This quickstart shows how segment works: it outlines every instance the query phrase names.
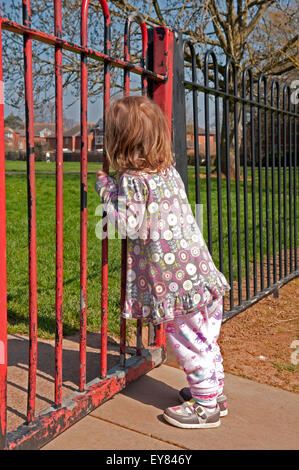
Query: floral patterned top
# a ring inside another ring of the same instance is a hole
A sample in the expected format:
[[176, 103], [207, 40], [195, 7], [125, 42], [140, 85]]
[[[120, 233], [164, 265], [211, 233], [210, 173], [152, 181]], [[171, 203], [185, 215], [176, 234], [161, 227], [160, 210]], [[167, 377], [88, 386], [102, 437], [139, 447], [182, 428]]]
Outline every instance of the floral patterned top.
[[216, 268], [198, 225], [193, 215], [185, 190], [184, 183], [175, 167], [173, 166], [162, 172], [148, 173], [140, 171], [126, 171], [117, 180], [109, 175], [101, 175], [94, 187], [104, 205], [109, 222], [115, 226], [122, 238], [127, 237], [127, 254], [126, 295], [123, 310], [120, 314], [125, 318], [134, 318], [151, 321], [155, 324], [172, 320], [175, 316], [193, 313], [213, 298], [218, 298], [231, 288], [223, 274]]

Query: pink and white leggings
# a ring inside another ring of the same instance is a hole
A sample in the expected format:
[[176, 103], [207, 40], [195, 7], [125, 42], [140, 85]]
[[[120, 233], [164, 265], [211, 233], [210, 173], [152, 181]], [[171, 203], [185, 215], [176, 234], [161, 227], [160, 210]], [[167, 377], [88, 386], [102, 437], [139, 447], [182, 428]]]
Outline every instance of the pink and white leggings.
[[220, 331], [223, 312], [223, 296], [213, 300], [208, 304], [204, 305], [198, 312], [181, 317], [177, 317], [172, 321], [166, 323], [166, 332], [169, 343], [186, 374], [192, 396], [198, 402], [203, 405], [214, 407], [217, 402], [217, 396], [221, 394], [223, 389], [223, 382], [224, 374], [222, 362], [222, 358], [217, 341]]

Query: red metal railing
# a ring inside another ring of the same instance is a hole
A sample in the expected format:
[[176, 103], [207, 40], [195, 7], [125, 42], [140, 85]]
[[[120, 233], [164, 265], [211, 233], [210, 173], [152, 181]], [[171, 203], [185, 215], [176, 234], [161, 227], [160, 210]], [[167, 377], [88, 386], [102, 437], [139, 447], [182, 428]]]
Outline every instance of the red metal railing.
[[[172, 75], [173, 33], [166, 28], [157, 28], [151, 31], [151, 42], [153, 62], [149, 71], [147, 60], [148, 44], [148, 33], [146, 25], [140, 15], [130, 16], [125, 24], [124, 45], [124, 60], [111, 57], [111, 18], [106, 0], [100, 0], [104, 21], [104, 53], [88, 48], [88, 14], [89, 0], [83, 0], [81, 10], [81, 45], [71, 43], [62, 38], [62, 11], [61, 0], [54, 0], [54, 36], [32, 28], [31, 21], [31, 0], [23, 0], [23, 25], [1, 17], [0, 11], [0, 297], [0, 449], [31, 449], [40, 447], [123, 388], [130, 382], [162, 362], [165, 355], [165, 332], [162, 326], [156, 327], [152, 348], [142, 350], [142, 324], [138, 320], [136, 354], [126, 361], [126, 322], [122, 318], [120, 324], [120, 364], [107, 372], [108, 275], [108, 237], [102, 239], [101, 341], [101, 352], [98, 377], [86, 385], [87, 275], [87, 133], [88, 59], [104, 62], [104, 129], [106, 112], [110, 98], [110, 72], [112, 66], [124, 70], [124, 94], [130, 94], [130, 72], [141, 76], [142, 93], [147, 94], [151, 83], [151, 96], [161, 107], [166, 114], [171, 128], [172, 108]], [[29, 255], [29, 361], [27, 421], [14, 431], [7, 433], [7, 296], [6, 267], [6, 220], [3, 74], [2, 48], [2, 29], [24, 36], [24, 63], [27, 160]], [[56, 316], [54, 405], [37, 417], [35, 413], [37, 363], [37, 280], [35, 180], [32, 47], [33, 39], [55, 47], [56, 171]], [[80, 253], [80, 342], [79, 351], [80, 363], [78, 391], [69, 396], [66, 401], [62, 399], [63, 279], [63, 66], [62, 53], [64, 49], [81, 55], [81, 165], [80, 170], [81, 186]], [[130, 63], [130, 25], [136, 20], [142, 32], [142, 50], [141, 65]], [[122, 308], [125, 295], [126, 265], [122, 263], [120, 302]], [[122, 260], [126, 259], [126, 240], [122, 240]], [[104, 151], [103, 170], [110, 172]]]

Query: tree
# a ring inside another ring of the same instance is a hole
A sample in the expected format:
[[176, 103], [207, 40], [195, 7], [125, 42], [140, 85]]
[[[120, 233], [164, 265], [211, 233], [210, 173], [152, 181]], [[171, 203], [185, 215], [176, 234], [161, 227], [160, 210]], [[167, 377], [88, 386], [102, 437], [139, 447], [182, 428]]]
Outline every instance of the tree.
[[[112, 55], [118, 57], [123, 55], [122, 32], [120, 25], [124, 26], [124, 20], [130, 12], [140, 11], [149, 26], [168, 25], [181, 30], [184, 36], [189, 38], [198, 49], [197, 66], [203, 71], [203, 53], [209, 46], [214, 49], [219, 62], [225, 63], [227, 58], [231, 58], [235, 62], [238, 83], [240, 84], [242, 69], [251, 64], [255, 66], [254, 80], [258, 73], [263, 73], [268, 77], [277, 77], [283, 81], [298, 68], [298, 34], [294, 33], [298, 28], [298, 14], [294, 0], [167, 0], [130, 0], [113, 0], [109, 3], [112, 19]], [[23, 94], [22, 87], [23, 80], [22, 61], [22, 38], [5, 37], [4, 53], [7, 66], [7, 81], [13, 73], [14, 83], [9, 94], [9, 86], [6, 98], [16, 105]], [[53, 54], [49, 55], [47, 45], [39, 44], [34, 47], [35, 76], [40, 79], [34, 80], [35, 92], [39, 97], [44, 92], [46, 101], [53, 98]], [[64, 16], [63, 21], [64, 27], [63, 36], [70, 41], [79, 42], [81, 0], [62, 0]], [[79, 98], [80, 90], [79, 86], [80, 64], [78, 56], [63, 50], [64, 70], [64, 87], [70, 86], [75, 100]], [[103, 21], [99, 2], [94, 0], [90, 2], [89, 23], [89, 45], [99, 50], [103, 49]], [[32, 20], [34, 26], [49, 32], [49, 12], [53, 12], [53, 0], [41, 0], [33, 3]], [[104, 64], [94, 61], [89, 61], [89, 96], [96, 99], [103, 88], [102, 72]], [[229, 109], [230, 171], [232, 178], [235, 174], [234, 145], [234, 127], [232, 115], [232, 106], [230, 102]], [[3, 5], [3, 17], [8, 16], [19, 11], [19, 0], [10, 0]], [[132, 47], [136, 43], [137, 47], [133, 47], [131, 57], [133, 62], [138, 62], [140, 57], [140, 42], [132, 41]], [[226, 155], [223, 150], [225, 146], [225, 130], [222, 125], [222, 170], [225, 171]], [[122, 85], [120, 74], [114, 72], [112, 79], [112, 86], [121, 89]], [[219, 65], [220, 86], [223, 86], [225, 65]], [[238, 111], [237, 122], [239, 135], [241, 131], [241, 117]], [[185, 55], [186, 63], [190, 65], [190, 58], [187, 51]], [[132, 35], [138, 34], [139, 28], [133, 27]], [[233, 86], [230, 79], [230, 91]], [[213, 82], [213, 75], [209, 75]]]
[[[255, 65], [254, 81], [256, 81], [259, 72], [270, 78], [277, 77], [281, 80], [286, 80], [298, 67], [298, 24], [299, 20], [298, 11], [294, 2], [290, 1], [264, 0], [211, 0], [199, 1], [187, 0], [180, 2], [169, 0], [163, 9], [161, 1], [157, 0], [153, 2], [153, 9], [160, 24], [169, 24], [170, 20], [173, 27], [180, 29], [195, 45], [199, 46], [200, 52], [197, 56], [197, 64], [200, 69], [204, 70], [203, 52], [208, 46], [212, 47], [220, 60], [232, 59], [236, 66], [236, 71], [239, 95], [240, 91], [242, 70], [249, 65]], [[234, 153], [235, 143], [234, 105], [230, 100], [228, 122], [230, 165], [230, 177], [235, 178], [235, 158]], [[226, 173], [226, 132], [224, 119], [222, 120], [221, 139], [221, 170]], [[129, 4], [125, 1], [113, 1], [124, 11], [135, 9], [137, 1]], [[237, 117], [237, 130], [238, 142], [241, 143], [241, 112], [238, 108]], [[225, 70], [224, 66], [219, 66], [220, 86], [223, 82]], [[230, 76], [229, 91], [233, 92], [233, 84]], [[190, 56], [185, 52], [186, 61], [190, 63]], [[148, 17], [148, 22], [154, 22], [154, 18]], [[210, 78], [212, 82], [214, 78], [211, 73]]]
[[5, 118], [4, 123], [5, 127], [9, 127], [15, 130], [16, 129], [17, 129], [22, 125], [22, 121], [20, 117], [12, 114], [10, 114]]

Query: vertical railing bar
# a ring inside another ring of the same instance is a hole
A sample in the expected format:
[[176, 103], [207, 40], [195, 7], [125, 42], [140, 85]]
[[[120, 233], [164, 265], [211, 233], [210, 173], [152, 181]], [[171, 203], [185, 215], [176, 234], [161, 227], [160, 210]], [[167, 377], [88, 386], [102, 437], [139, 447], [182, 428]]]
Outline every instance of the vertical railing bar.
[[[263, 199], [262, 176], [263, 169], [262, 164], [262, 141], [261, 118], [261, 109], [259, 106], [258, 111], [258, 174], [259, 196], [259, 226], [260, 260], [260, 291], [264, 290], [264, 260], [263, 237]], [[261, 94], [260, 90], [261, 84], [262, 79], [265, 77], [261, 74], [258, 81], [258, 102], [261, 103]], [[264, 79], [264, 87], [266, 86]]]
[[[87, 321], [87, 170], [88, 148], [88, 122], [87, 118], [88, 96], [88, 72], [87, 57], [83, 52], [81, 55], [81, 108], [80, 113], [81, 135], [80, 181], [80, 336], [79, 355], [80, 359], [79, 378], [79, 391], [84, 391], [86, 384], [86, 343]], [[88, 5], [83, 1], [81, 15], [81, 45], [87, 48], [87, 41], [88, 37], [87, 24]]]
[[7, 416], [7, 275], [6, 252], [6, 211], [5, 168], [5, 150], [4, 127], [4, 94], [3, 71], [2, 36], [1, 5], [0, 6], [0, 280], [1, 278], [0, 287], [0, 450], [4, 450], [6, 446]]
[[[240, 222], [240, 182], [239, 178], [240, 174], [240, 162], [239, 147], [238, 124], [238, 101], [234, 99], [234, 123], [235, 145], [235, 183], [236, 205], [236, 211], [237, 241], [237, 255], [238, 277], [238, 301], [240, 305], [242, 301], [242, 276], [241, 253], [241, 242], [240, 237], [241, 233]], [[235, 65], [233, 63], [233, 76], [234, 96], [237, 97], [238, 95], [238, 87], [236, 71]]]
[[[279, 255], [279, 279], [283, 278], [282, 271], [282, 237], [281, 214], [281, 121], [280, 119], [281, 113], [278, 113], [277, 121], [278, 131], [277, 143], [278, 149], [278, 235], [279, 241], [278, 239]], [[278, 88], [278, 107], [280, 107], [280, 88]]]
[[[36, 253], [36, 205], [35, 182], [35, 165], [34, 142], [34, 122], [33, 99], [32, 51], [32, 39], [28, 34], [24, 34], [24, 68], [25, 90], [26, 139], [27, 169], [28, 216], [29, 261], [29, 363], [28, 386], [27, 415], [27, 423], [30, 424], [34, 421], [35, 409], [36, 387], [37, 359], [37, 276]], [[22, 0], [23, 14], [23, 24], [28, 27], [31, 27], [31, 4], [30, 0]]]
[[[278, 113], [277, 120], [277, 127], [278, 127], [277, 131], [278, 133], [277, 137], [278, 155], [278, 189], [277, 187], [278, 193], [278, 244], [279, 266], [279, 279], [283, 278], [282, 277], [282, 238], [281, 215], [281, 130], [280, 113]], [[278, 98], [279, 102], [279, 107], [280, 105], [280, 94], [279, 96]], [[279, 92], [280, 93], [280, 89]]]
[[[224, 114], [225, 124], [225, 144], [226, 162], [227, 198], [227, 215], [228, 237], [229, 264], [229, 276], [230, 284], [231, 288], [229, 292], [230, 294], [230, 309], [232, 309], [234, 305], [233, 267], [232, 250], [232, 242], [231, 219], [231, 189], [230, 166], [230, 151], [229, 146], [230, 142], [229, 133], [229, 102], [228, 97], [225, 97], [224, 102], [224, 106], [225, 110]], [[229, 91], [229, 67], [232, 60], [230, 59], [226, 62], [224, 78], [225, 88], [226, 93], [230, 92]]]
[[[122, 262], [121, 267], [121, 311], [123, 310], [124, 306], [126, 290], [126, 277], [127, 271], [126, 267], [127, 253], [127, 237], [122, 239], [121, 244], [121, 258]], [[126, 319], [122, 317], [120, 319], [120, 365], [125, 368], [126, 360]], [[130, 61], [130, 31], [131, 23], [130, 18], [127, 18], [125, 23], [124, 40], [124, 60]], [[130, 72], [128, 69], [124, 69], [124, 96], [129, 96], [130, 92]]]
[[[218, 237], [219, 265], [219, 269], [222, 273], [224, 269], [223, 250], [223, 233], [222, 210], [222, 186], [221, 163], [221, 156], [220, 133], [220, 127], [219, 120], [220, 122], [219, 109], [219, 96], [218, 93], [215, 97], [215, 116], [216, 138], [216, 155], [217, 177], [217, 198], [218, 220]], [[218, 70], [218, 65], [216, 60], [217, 69], [217, 73], [215, 77], [215, 89], [219, 89]]]
[[[244, 101], [242, 106], [243, 110], [242, 118], [243, 136], [243, 182], [244, 210], [244, 218], [245, 240], [245, 259], [246, 281], [246, 300], [248, 300], [250, 296], [250, 285], [249, 262], [249, 254], [248, 231], [248, 191], [247, 180], [248, 176], [247, 169], [247, 134], [246, 111], [246, 104]], [[242, 96], [245, 100], [246, 96], [246, 86], [245, 77], [248, 69], [250, 74], [250, 88], [252, 85], [252, 74], [251, 70], [247, 67], [243, 72], [242, 83]]]
[[[126, 289], [126, 274], [127, 270], [126, 269], [127, 249], [127, 238], [123, 238], [121, 241], [121, 258], [122, 262], [121, 269], [121, 302], [120, 300], [121, 307], [121, 311], [124, 309]], [[126, 361], [126, 319], [122, 317], [120, 319], [120, 365], [124, 368]]]
[[[62, 49], [58, 44], [55, 48], [55, 89], [56, 101], [55, 105], [56, 109], [56, 325], [55, 348], [55, 404], [57, 407], [61, 406], [62, 398], [62, 351], [63, 329], [63, 78]], [[62, 38], [62, 15], [61, 0], [54, 0], [54, 6], [55, 28], [55, 36]]]
[[[142, 48], [141, 67], [147, 69], [148, 63], [148, 34], [146, 24], [141, 16], [141, 21], [140, 25], [142, 36]], [[142, 352], [142, 320], [137, 320], [137, 335], [136, 352], [137, 356], [141, 356]], [[143, 75], [141, 78], [141, 88], [143, 96], [147, 96], [148, 90], [148, 82], [146, 76]]]
[[[101, 303], [101, 353], [100, 374], [102, 378], [105, 378], [107, 374], [107, 339], [108, 317], [108, 237], [104, 237], [102, 241], [102, 280]], [[111, 19], [109, 9], [106, 0], [100, 0], [101, 5], [104, 17], [104, 52], [106, 55], [110, 55], [111, 45]], [[104, 63], [104, 86], [103, 117], [103, 127], [105, 133], [106, 113], [107, 113], [110, 101], [111, 64], [106, 61]], [[109, 173], [109, 166], [105, 148], [104, 146], [103, 157], [103, 170], [107, 173]], [[103, 227], [103, 231], [105, 231], [107, 227], [107, 222]], [[105, 211], [102, 217], [106, 219], [106, 215]]]
[[[209, 250], [211, 254], [213, 254], [212, 237], [212, 221], [211, 198], [211, 191], [210, 168], [210, 132], [209, 99], [209, 93], [205, 92], [204, 95], [205, 117], [205, 142], [206, 164], [206, 183], [207, 205], [208, 245]], [[212, 51], [207, 51], [205, 55], [204, 64], [204, 83], [206, 87], [209, 85], [209, 80], [208, 76], [209, 70], [209, 58], [211, 54], [214, 60]], [[215, 72], [215, 61], [213, 61], [214, 70]]]
[[[292, 151], [291, 146], [292, 138], [291, 131], [292, 133], [291, 121], [291, 117], [289, 114], [288, 118], [289, 128], [289, 146], [288, 144], [289, 150], [289, 261], [290, 259], [289, 273], [291, 273], [293, 269], [293, 256], [292, 249], [293, 245], [292, 238]], [[291, 102], [290, 89], [288, 89], [289, 93], [288, 92], [289, 104], [288, 110], [291, 112]]]
[[[131, 23], [130, 18], [127, 18], [125, 23], [124, 40], [124, 60], [129, 61], [130, 61], [130, 33]], [[124, 96], [129, 96], [130, 92], [130, 72], [126, 67], [124, 70]]]
[[[266, 199], [266, 241], [267, 263], [267, 287], [269, 287], [271, 283], [270, 274], [270, 241], [269, 219], [270, 215], [269, 206], [269, 152], [268, 126], [268, 110], [265, 106], [264, 113], [264, 132], [265, 138], [264, 142], [265, 148], [265, 187], [266, 195], [265, 193]], [[264, 101], [266, 107], [267, 105], [267, 80], [265, 80], [264, 87]]]
[[[273, 282], [275, 285], [277, 278], [277, 274], [276, 251], [276, 214], [275, 193], [276, 195], [275, 186], [275, 180], [276, 182], [275, 173], [276, 168], [275, 149], [275, 116], [273, 111], [271, 111], [271, 141], [272, 163], [272, 240], [273, 262]], [[274, 85], [276, 85], [277, 97], [277, 109], [279, 104], [279, 86], [276, 80], [272, 82], [271, 91], [271, 107], [274, 107]]]
[[[192, 92], [193, 117], [194, 146], [195, 170], [195, 190], [196, 204], [200, 205], [200, 172], [199, 149], [199, 145], [198, 138], [199, 140], [198, 131], [198, 92], [197, 88], [193, 87]], [[190, 50], [192, 63], [192, 81], [197, 83], [197, 74], [196, 55], [194, 46], [191, 42], [187, 42], [188, 46]]]
[[[250, 132], [251, 157], [251, 173], [252, 205], [252, 231], [253, 253], [253, 295], [255, 296], [257, 293], [257, 257], [256, 234], [256, 198], [255, 175], [255, 163], [256, 163], [254, 139], [255, 135], [254, 122], [254, 109], [252, 104], [250, 104], [250, 119], [251, 123]], [[251, 84], [250, 93], [250, 100], [253, 101], [253, 87]]]
[[[297, 124], [296, 117], [294, 117], [294, 269], [297, 270], [298, 268], [297, 241]], [[294, 113], [296, 113], [296, 103], [294, 103]]]
[[[143, 21], [140, 25], [142, 34], [142, 50], [141, 67], [145, 69], [148, 69], [148, 33], [146, 24], [143, 19]], [[148, 81], [146, 76], [142, 75], [141, 79], [142, 93], [143, 96], [147, 96], [148, 92]]]
[[283, 92], [283, 108], [284, 112], [283, 115], [283, 222], [284, 226], [283, 227], [284, 249], [284, 276], [288, 275], [287, 274], [287, 266], [288, 262], [287, 249], [288, 242], [287, 244], [287, 201], [286, 184], [287, 186], [286, 177], [286, 144], [287, 140], [286, 131], [286, 113], [285, 115], [286, 107], [286, 88], [284, 85]]

